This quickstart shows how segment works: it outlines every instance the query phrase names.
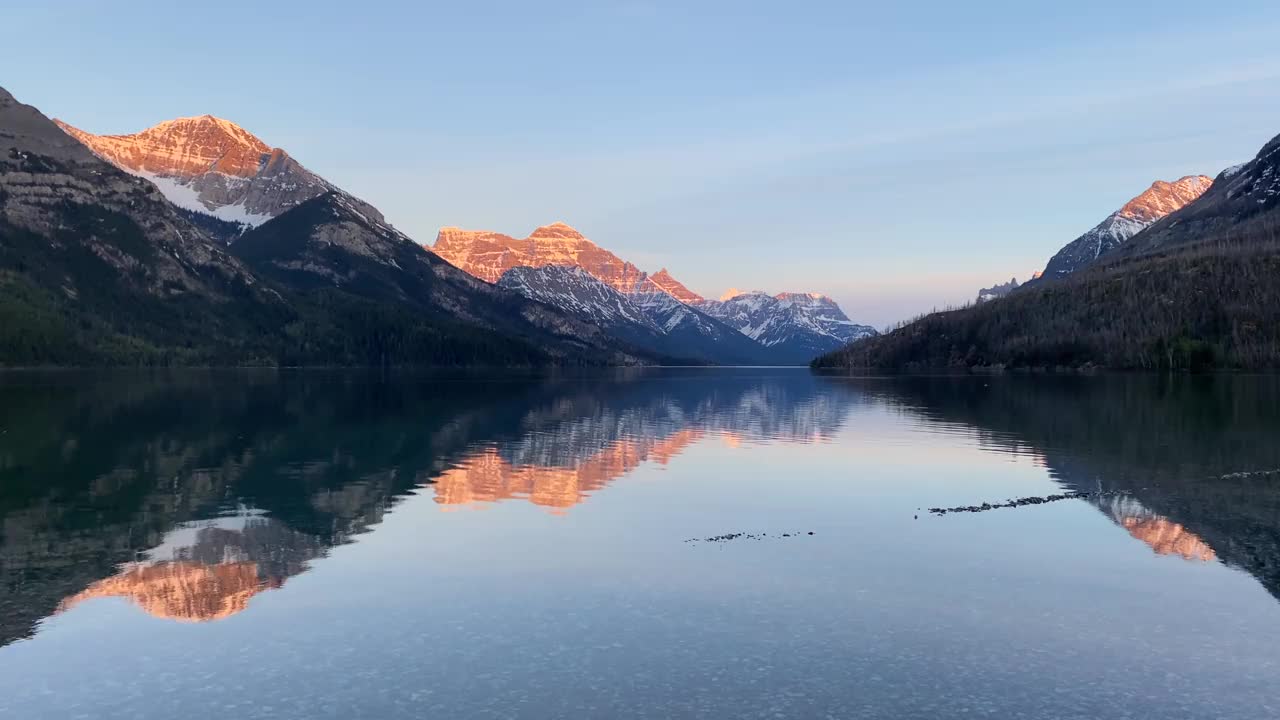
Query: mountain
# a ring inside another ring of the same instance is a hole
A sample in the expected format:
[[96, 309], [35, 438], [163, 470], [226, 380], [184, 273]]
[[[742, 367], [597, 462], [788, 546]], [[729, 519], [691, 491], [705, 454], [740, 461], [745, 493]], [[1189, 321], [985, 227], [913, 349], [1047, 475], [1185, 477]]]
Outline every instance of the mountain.
[[506, 338], [516, 338], [554, 356], [566, 359], [595, 352], [621, 363], [634, 363], [638, 359], [613, 349], [614, 341], [600, 328], [512, 292], [478, 280], [457, 269], [390, 226], [368, 206], [341, 192], [331, 191], [299, 205], [236, 239], [230, 249], [262, 276], [300, 293], [335, 292], [414, 315], [416, 322], [431, 322], [431, 327], [415, 326], [411, 332], [422, 342], [448, 355], [461, 336], [483, 345], [494, 344], [493, 352], [500, 353]]
[[1043, 272], [1045, 279], [1054, 279], [1079, 270], [1095, 262], [1101, 257], [1116, 250], [1137, 234], [1164, 217], [1180, 209], [1204, 194], [1214, 184], [1211, 178], [1202, 175], [1183, 177], [1171, 183], [1162, 181], [1155, 182], [1144, 192], [1131, 200], [1096, 226], [1063, 248], [1050, 259]]
[[515, 267], [539, 267], [554, 265], [580, 267], [606, 284], [623, 293], [635, 292], [649, 277], [639, 268], [595, 244], [569, 225], [558, 222], [534, 230], [527, 238], [519, 239], [488, 231], [472, 231], [451, 227], [441, 228], [432, 251], [473, 276], [495, 284], [505, 272]]
[[212, 215], [220, 219], [250, 226], [256, 226], [311, 198], [336, 189], [326, 181], [305, 168], [282, 149], [271, 147], [248, 131], [230, 121], [208, 115], [165, 121], [143, 131], [128, 135], [95, 135], [58, 120], [57, 125], [103, 159], [125, 171], [152, 181], [171, 202], [182, 208]]
[[732, 327], [697, 308], [687, 305], [668, 293], [660, 290], [656, 286], [646, 291], [634, 293], [631, 300], [666, 333], [673, 354], [701, 359], [722, 364], [738, 365], [781, 364], [791, 361], [743, 334]]
[[1277, 229], [1277, 208], [1280, 204], [1280, 136], [1262, 148], [1252, 161], [1225, 170], [1198, 200], [1156, 223], [1126, 248], [1127, 257], [1167, 251], [1178, 246], [1189, 251], [1191, 245], [1207, 246], [1233, 237], [1246, 243], [1275, 242]]
[[671, 276], [666, 268], [663, 268], [648, 278], [652, 284], [662, 291], [674, 297], [682, 303], [693, 305], [706, 299], [695, 293]]
[[1258, 370], [1280, 368], [1280, 193], [1280, 140], [1279, 136], [1265, 145], [1252, 162], [1222, 173], [1209, 189], [1081, 270], [1028, 285], [1000, 301], [929, 315], [882, 337], [858, 342], [815, 360], [815, 367], [914, 370], [945, 368], [1083, 368], [1208, 370], [1214, 368]]
[[1016, 277], [1011, 279], [1006, 283], [993, 285], [992, 287], [980, 289], [977, 296], [977, 303], [985, 302], [1003, 297], [1020, 287]]
[[[512, 268], [576, 267], [625, 296], [666, 336], [661, 347], [671, 354], [726, 364], [802, 364], [853, 339], [876, 333], [872, 328], [853, 323], [831, 299], [820, 295], [795, 293], [716, 301], [705, 299], [675, 279], [665, 268], [652, 275], [600, 247], [564, 222], [538, 228], [524, 240], [489, 231], [470, 231], [452, 227], [442, 228], [432, 249], [443, 258], [478, 278], [497, 283]], [[571, 292], [556, 289], [543, 299], [564, 294], [564, 300], [548, 300], [566, 311], [594, 299], [605, 304], [596, 314], [612, 312], [618, 300], [610, 296], [605, 300], [596, 288]], [[581, 284], [580, 276], [539, 277], [539, 293], [550, 285]], [[523, 286], [523, 280], [514, 280], [513, 288]]]
[[499, 279], [497, 286], [561, 310], [613, 336], [638, 346], [661, 352], [665, 343], [665, 333], [631, 299], [578, 267], [572, 266], [546, 266], [538, 268], [517, 267], [507, 271]]
[[783, 293], [773, 296], [759, 291], [734, 295], [717, 301], [704, 300], [695, 304], [697, 308], [718, 319], [775, 352], [780, 359], [791, 362], [805, 363], [817, 356], [835, 349], [851, 341], [877, 334], [873, 328], [853, 323], [832, 299], [819, 294], [799, 293]]
[[237, 239], [232, 253], [165, 198], [153, 183], [105, 162], [35, 109], [0, 90], [0, 365], [138, 365], [142, 364], [261, 365], [530, 365], [635, 362], [635, 356], [617, 350], [602, 332], [553, 309], [478, 281], [446, 263], [387, 226], [375, 209], [339, 191], [328, 190]]
[[[677, 281], [665, 269], [651, 277], [631, 263], [600, 247], [565, 223], [556, 223], [538, 228], [523, 240], [490, 231], [471, 231], [449, 226], [440, 230], [432, 251], [459, 268], [482, 280], [497, 283], [508, 271], [517, 268], [575, 267], [628, 298], [663, 335], [659, 346], [672, 356], [692, 358], [722, 364], [769, 364], [783, 361], [780, 355], [742, 335], [704, 312], [685, 303], [680, 297], [696, 301], [702, 299]], [[602, 298], [597, 288], [584, 288], [568, 292], [562, 300], [551, 300], [551, 304], [567, 310], [579, 305], [590, 297]], [[538, 279], [537, 284], [542, 288], [559, 283], [579, 284], [581, 280], [560, 275]], [[604, 302], [609, 307], [598, 309], [595, 314], [611, 312], [616, 300], [610, 296]], [[522, 284], [513, 280], [513, 288]]]
[[323, 288], [334, 288], [368, 299], [425, 307], [431, 305], [435, 284], [435, 266], [448, 266], [369, 212], [368, 206], [336, 192], [328, 192], [306, 202], [237, 238], [229, 247], [259, 274], [295, 289], [307, 291]]
[[810, 328], [815, 332], [846, 342], [878, 334], [873, 327], [852, 322], [832, 298], [818, 293], [802, 293], [782, 292], [773, 297], [783, 304], [790, 304], [804, 321], [802, 327]]
[[103, 162], [34, 108], [18, 102], [0, 88], [0, 364], [70, 364], [211, 361], [235, 357], [241, 362], [262, 356], [267, 344], [258, 327], [284, 321], [289, 310], [278, 296], [264, 289], [240, 262], [183, 217], [152, 184]]
[[537, 268], [517, 267], [505, 272], [498, 282], [499, 286], [559, 309], [631, 345], [655, 353], [675, 362], [690, 361], [730, 364], [756, 364], [778, 361], [760, 346], [716, 320], [684, 304], [668, 293], [646, 285], [644, 291], [623, 294], [579, 267], [550, 265]]

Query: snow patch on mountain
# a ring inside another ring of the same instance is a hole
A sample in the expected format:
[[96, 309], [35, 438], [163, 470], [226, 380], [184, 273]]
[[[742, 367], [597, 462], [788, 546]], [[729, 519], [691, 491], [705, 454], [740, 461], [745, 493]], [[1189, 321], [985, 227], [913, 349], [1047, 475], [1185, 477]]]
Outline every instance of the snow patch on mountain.
[[499, 280], [498, 285], [593, 322], [603, 328], [627, 324], [643, 327], [656, 333], [663, 332], [631, 299], [578, 267], [553, 265], [539, 268], [518, 267], [508, 270]]
[[63, 131], [83, 144], [99, 157], [127, 172], [144, 177], [158, 186], [165, 197], [180, 207], [249, 226], [257, 226], [306, 201], [337, 188], [305, 168], [280, 148], [273, 148], [243, 128], [225, 119], [205, 115], [165, 121], [138, 133], [127, 135], [95, 135], [60, 121], [55, 121]]
[[789, 344], [806, 349], [833, 349], [852, 341], [877, 334], [874, 328], [853, 322], [832, 299], [817, 293], [782, 293], [772, 296], [760, 291], [735, 294], [724, 301], [705, 301], [696, 305], [699, 309], [718, 319], [767, 347]]
[[253, 213], [247, 210], [243, 201], [235, 204], [210, 207], [201, 200], [200, 195], [196, 190], [174, 178], [158, 176], [150, 172], [140, 171], [132, 173], [153, 183], [169, 202], [181, 208], [213, 216], [218, 219], [252, 227], [256, 227], [271, 219], [272, 215]]

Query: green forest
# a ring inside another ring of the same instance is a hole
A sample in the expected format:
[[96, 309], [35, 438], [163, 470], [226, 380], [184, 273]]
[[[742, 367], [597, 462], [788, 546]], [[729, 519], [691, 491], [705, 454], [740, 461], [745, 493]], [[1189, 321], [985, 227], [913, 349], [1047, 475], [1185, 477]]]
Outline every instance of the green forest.
[[1256, 369], [1280, 367], [1280, 247], [1271, 228], [1259, 228], [1249, 234], [1233, 236], [1229, 241], [1201, 242], [1158, 254], [1124, 259], [1049, 282], [1038, 283], [1000, 299], [922, 317], [891, 332], [848, 346], [814, 360], [813, 367], [901, 371], [999, 369], [1026, 370], [1082, 369], [1165, 370]]

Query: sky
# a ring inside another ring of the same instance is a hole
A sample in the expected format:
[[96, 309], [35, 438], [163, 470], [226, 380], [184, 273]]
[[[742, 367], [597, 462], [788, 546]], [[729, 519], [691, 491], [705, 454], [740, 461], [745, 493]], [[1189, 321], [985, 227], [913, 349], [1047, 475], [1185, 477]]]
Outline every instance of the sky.
[[234, 121], [329, 180], [375, 205], [401, 230], [429, 245], [442, 225], [494, 230], [522, 237], [538, 226], [561, 220], [650, 273], [664, 267], [697, 292], [716, 297], [727, 288], [828, 293], [856, 320], [879, 327], [974, 298], [978, 289], [1041, 269], [1050, 255], [1157, 180], [1218, 171], [1252, 157], [1280, 126], [1280, 3], [1080, 0], [1064, 3], [923, 0], [895, 2], [419, 2], [223, 2], [21, 2], [6, 8], [0, 82], [20, 100], [93, 133], [129, 133], [170, 118], [208, 113]]

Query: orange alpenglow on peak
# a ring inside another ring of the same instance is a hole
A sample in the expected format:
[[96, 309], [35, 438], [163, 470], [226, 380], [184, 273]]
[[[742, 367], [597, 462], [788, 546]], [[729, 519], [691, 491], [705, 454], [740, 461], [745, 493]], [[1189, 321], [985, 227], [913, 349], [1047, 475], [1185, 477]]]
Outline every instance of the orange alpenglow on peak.
[[666, 268], [662, 268], [656, 273], [650, 276], [650, 280], [660, 289], [686, 304], [702, 302], [705, 298], [692, 291], [673, 277]]
[[562, 221], [539, 227], [522, 240], [494, 231], [466, 230], [453, 226], [441, 228], [431, 250], [454, 266], [486, 282], [495, 283], [509, 270], [516, 267], [530, 267], [563, 266], [580, 268], [607, 285], [625, 294], [654, 292], [660, 290], [679, 298], [701, 299], [665, 272], [651, 277], [637, 267], [591, 241], [575, 228]]
[[57, 610], [65, 611], [86, 600], [105, 597], [124, 597], [151, 615], [159, 618], [187, 622], [206, 622], [222, 619], [243, 611], [251, 597], [268, 588], [279, 587], [282, 581], [276, 580], [263, 581], [259, 576], [258, 564], [251, 562], [229, 562], [210, 565], [196, 562], [177, 561], [126, 566], [119, 574], [97, 581], [79, 593], [64, 600]]
[[1172, 182], [1156, 181], [1145, 191], [1125, 204], [1119, 212], [1123, 217], [1136, 219], [1146, 222], [1153, 222], [1183, 207], [1203, 194], [1213, 183], [1213, 178], [1201, 175], [1189, 175]]
[[501, 456], [496, 448], [485, 449], [437, 477], [433, 484], [436, 503], [445, 506], [461, 506], [518, 499], [558, 511], [566, 510], [584, 501], [591, 493], [603, 489], [609, 482], [630, 472], [647, 460], [664, 465], [684, 449], [704, 437], [705, 431], [698, 429], [684, 429], [664, 438], [619, 440], [611, 443], [596, 453], [567, 467], [550, 466], [514, 465]]
[[113, 164], [132, 171], [181, 176], [193, 176], [212, 171], [236, 177], [253, 177], [259, 172], [264, 156], [270, 156], [275, 150], [248, 131], [230, 121], [207, 115], [167, 120], [140, 132], [126, 135], [94, 135], [56, 119], [58, 126]]
[[1147, 544], [1158, 555], [1175, 555], [1189, 561], [1207, 562], [1216, 558], [1216, 552], [1197, 535], [1180, 524], [1158, 516], [1147, 517], [1123, 517], [1121, 523], [1131, 536]]
[[541, 226], [535, 229], [529, 236], [530, 239], [544, 239], [559, 238], [577, 240], [587, 240], [579, 231], [568, 224], [560, 221], [547, 225]]
[[282, 149], [272, 147], [236, 123], [209, 114], [168, 120], [136, 133], [120, 135], [96, 135], [59, 120], [53, 121], [64, 131], [102, 159], [126, 172], [144, 177], [153, 183], [170, 202], [182, 208], [248, 226], [256, 226], [310, 199], [335, 190], [333, 186], [304, 167]]

